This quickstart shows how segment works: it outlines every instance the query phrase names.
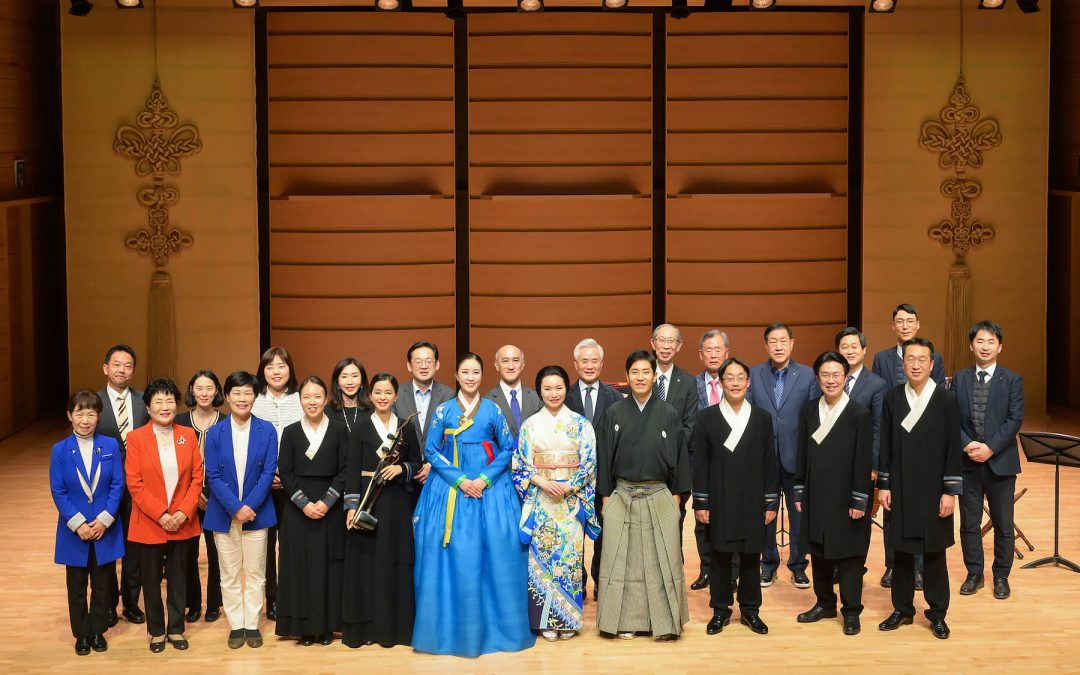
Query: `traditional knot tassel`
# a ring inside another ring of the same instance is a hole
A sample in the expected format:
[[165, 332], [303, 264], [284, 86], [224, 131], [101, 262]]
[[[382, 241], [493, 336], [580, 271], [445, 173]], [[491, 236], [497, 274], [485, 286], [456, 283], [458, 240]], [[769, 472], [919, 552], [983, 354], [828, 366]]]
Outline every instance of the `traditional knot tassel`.
[[175, 306], [173, 286], [171, 276], [163, 270], [156, 270], [152, 276], [150, 286], [148, 321], [148, 374], [152, 377], [167, 377], [175, 380], [177, 354], [176, 345]]
[[971, 313], [971, 303], [972, 281], [970, 269], [962, 259], [958, 259], [950, 267], [946, 303], [945, 333], [946, 333], [943, 356], [947, 373], [953, 373], [971, 364], [971, 354], [966, 341], [967, 332], [972, 324]]

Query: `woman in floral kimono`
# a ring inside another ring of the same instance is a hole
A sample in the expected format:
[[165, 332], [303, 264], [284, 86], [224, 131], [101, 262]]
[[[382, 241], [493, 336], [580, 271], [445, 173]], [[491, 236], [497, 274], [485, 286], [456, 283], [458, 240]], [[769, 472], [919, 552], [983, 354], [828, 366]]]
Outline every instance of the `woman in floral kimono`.
[[595, 540], [600, 528], [594, 511], [595, 491], [595, 433], [586, 418], [564, 406], [570, 379], [561, 366], [546, 366], [536, 376], [536, 388], [546, 408], [528, 418], [522, 426], [513, 462], [513, 481], [524, 503], [521, 526], [522, 541], [529, 543], [528, 582], [530, 626], [547, 640], [570, 639], [583, 625], [583, 576], [584, 534]]

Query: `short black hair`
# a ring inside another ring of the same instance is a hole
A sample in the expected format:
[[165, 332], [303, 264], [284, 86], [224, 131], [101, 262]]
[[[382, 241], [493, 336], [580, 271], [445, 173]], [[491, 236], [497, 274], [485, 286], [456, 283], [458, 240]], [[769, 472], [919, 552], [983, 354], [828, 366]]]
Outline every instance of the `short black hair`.
[[259, 384], [258, 380], [252, 373], [242, 370], [232, 372], [227, 376], [224, 384], [223, 391], [227, 397], [233, 388], [248, 386], [252, 388], [253, 392], [257, 392]]
[[866, 348], [866, 339], [863, 333], [856, 328], [851, 326], [849, 326], [838, 332], [835, 338], [835, 345], [836, 349], [839, 349], [841, 341], [846, 337], [851, 336], [858, 336], [862, 348]]
[[830, 352], [824, 352], [818, 356], [813, 365], [815, 377], [819, 375], [820, 368], [825, 364], [830, 362], [834, 362], [842, 365], [845, 376], [850, 373], [850, 364], [843, 356], [836, 352], [828, 351]]
[[340, 375], [345, 368], [351, 365], [356, 366], [360, 372], [361, 380], [360, 387], [357, 393], [357, 408], [362, 409], [371, 409], [369, 394], [369, 384], [366, 370], [362, 362], [354, 357], [345, 357], [336, 364], [332, 374], [330, 408], [337, 410], [344, 409], [344, 396], [338, 383]]
[[743, 369], [748, 378], [751, 370], [744, 362], [734, 357], [730, 357], [723, 362], [718, 370], [718, 378], [722, 378], [728, 368], [733, 365], [737, 366]]
[[394, 375], [385, 371], [377, 372], [371, 379], [369, 387], [374, 388], [375, 384], [385, 381], [385, 382], [389, 382], [392, 387], [395, 394], [399, 391], [399, 385], [398, 381]]
[[72, 413], [77, 409], [81, 408], [94, 410], [100, 414], [103, 409], [103, 402], [99, 395], [95, 392], [89, 389], [81, 389], [73, 393], [68, 400], [66, 409], [68, 413]]
[[649, 351], [640, 349], [632, 352], [628, 355], [625, 364], [625, 372], [629, 372], [633, 364], [642, 360], [647, 361], [650, 365], [651, 369], [655, 372], [657, 368], [656, 359], [654, 355]]
[[766, 326], [763, 335], [763, 339], [767, 341], [770, 333], [782, 329], [787, 332], [789, 339], [793, 339], [793, 333], [791, 328], [787, 323], [781, 322], [774, 322]]
[[133, 348], [123, 343], [114, 345], [107, 350], [104, 361], [103, 363], [108, 364], [110, 361], [113, 354], [118, 351], [128, 353], [131, 357], [133, 362], [133, 366], [135, 366], [137, 361], [135, 352]]
[[903, 356], [906, 356], [906, 351], [909, 346], [920, 346], [929, 348], [931, 359], [935, 352], [933, 343], [929, 339], [921, 337], [915, 337], [903, 342], [901, 346]]
[[172, 395], [174, 399], [178, 404], [181, 400], [181, 394], [179, 389], [173, 380], [169, 378], [159, 377], [152, 380], [147, 386], [142, 397], [145, 405], [149, 406], [154, 396], [159, 394]]
[[224, 402], [224, 397], [222, 393], [222, 388], [219, 379], [213, 371], [208, 369], [204, 369], [196, 372], [191, 378], [188, 385], [184, 403], [189, 408], [194, 408], [197, 404], [193, 392], [193, 387], [197, 379], [201, 377], [205, 377], [211, 380], [215, 386], [215, 394], [211, 405], [216, 408], [222, 406]]
[[918, 313], [915, 306], [909, 303], [903, 303], [898, 305], [893, 309], [892, 313], [892, 317], [894, 320], [898, 313], [902, 311], [915, 316], [918, 319]]
[[550, 365], [542, 367], [537, 373], [534, 382], [536, 391], [539, 393], [542, 389], [541, 384], [546, 377], [553, 376], [557, 376], [562, 379], [568, 392], [570, 388], [570, 379], [566, 370], [558, 365]]
[[987, 320], [976, 322], [969, 331], [968, 336], [969, 342], [973, 342], [980, 331], [986, 331], [994, 335], [998, 342], [1003, 344], [1003, 332], [1000, 326], [994, 322]]
[[439, 350], [438, 346], [431, 342], [427, 341], [419, 341], [412, 344], [407, 351], [407, 355], [406, 362], [411, 362], [412, 355], [414, 351], [420, 348], [432, 349], [435, 361], [439, 361]]
[[289, 375], [286, 386], [286, 394], [291, 394], [298, 391], [298, 383], [292, 358], [287, 349], [283, 347], [271, 347], [262, 354], [258, 368], [255, 375], [258, 381], [258, 387], [255, 393], [260, 394], [266, 393], [268, 386], [265, 376], [265, 368], [276, 358], [281, 358], [289, 370]]

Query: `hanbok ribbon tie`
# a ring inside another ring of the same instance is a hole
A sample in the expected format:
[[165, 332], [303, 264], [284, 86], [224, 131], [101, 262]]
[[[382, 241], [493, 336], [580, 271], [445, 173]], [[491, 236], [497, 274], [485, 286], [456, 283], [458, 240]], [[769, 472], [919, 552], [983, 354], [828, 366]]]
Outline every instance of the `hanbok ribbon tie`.
[[[452, 462], [455, 467], [459, 467], [459, 456], [457, 436], [472, 426], [474, 422], [472, 415], [480, 406], [476, 406], [467, 414], [462, 416], [457, 428], [444, 430], [444, 439], [450, 435], [453, 439], [453, 451]], [[450, 541], [458, 487], [451, 486], [448, 494], [443, 541], [442, 546], [447, 547]]]

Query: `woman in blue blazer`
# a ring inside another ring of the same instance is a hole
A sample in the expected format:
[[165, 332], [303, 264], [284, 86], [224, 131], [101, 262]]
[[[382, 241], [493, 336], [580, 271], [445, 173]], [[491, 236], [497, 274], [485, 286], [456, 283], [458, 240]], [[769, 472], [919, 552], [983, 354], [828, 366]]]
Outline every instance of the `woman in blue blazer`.
[[226, 378], [223, 390], [231, 411], [230, 417], [207, 430], [204, 444], [206, 475], [211, 490], [202, 527], [213, 534], [218, 553], [223, 607], [231, 629], [227, 644], [232, 650], [243, 646], [260, 647], [263, 642], [259, 627], [264, 594], [267, 529], [277, 523], [270, 494], [272, 482], [277, 469], [277, 432], [272, 424], [251, 414], [257, 383], [255, 376], [245, 371], [236, 371]]
[[[50, 488], [59, 514], [56, 533], [55, 562], [66, 566], [66, 581], [70, 623], [77, 655], [86, 655], [92, 650], [103, 653], [108, 647], [104, 634], [108, 627], [108, 614], [111, 591], [110, 577], [115, 583], [115, 561], [124, 556], [124, 539], [121, 527], [115, 525], [124, 485], [124, 464], [116, 440], [94, 433], [104, 404], [97, 393], [84, 389], [74, 393], [67, 403], [67, 415], [74, 433], [52, 447], [50, 467]], [[87, 605], [87, 582], [90, 586], [89, 611]]]

